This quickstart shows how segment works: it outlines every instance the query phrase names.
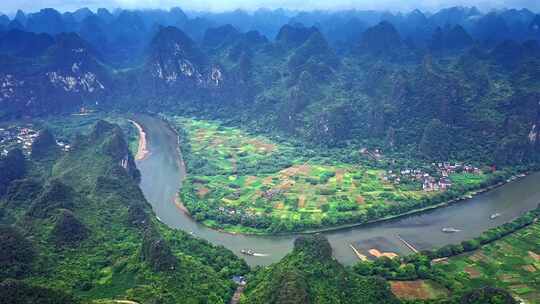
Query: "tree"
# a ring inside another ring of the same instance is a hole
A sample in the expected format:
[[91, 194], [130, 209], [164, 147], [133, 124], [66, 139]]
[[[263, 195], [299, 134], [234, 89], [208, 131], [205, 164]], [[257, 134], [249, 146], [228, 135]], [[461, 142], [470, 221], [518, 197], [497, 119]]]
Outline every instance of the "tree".
[[169, 246], [165, 240], [160, 236], [159, 232], [154, 230], [156, 228], [149, 228], [146, 232], [144, 236], [141, 251], [141, 258], [151, 266], [154, 271], [174, 271], [178, 264], [178, 260], [173, 254]]
[[504, 290], [496, 288], [490, 287], [483, 288], [477, 289], [467, 293], [460, 299], [460, 304], [517, 304], [518, 302], [513, 298], [511, 294]]
[[442, 123], [439, 119], [432, 119], [426, 126], [423, 133], [421, 140], [418, 147], [420, 154], [429, 159], [440, 160], [445, 160], [448, 158], [450, 146], [449, 142], [450, 140], [448, 129], [448, 127]]
[[373, 274], [373, 262], [369, 261], [361, 261], [359, 262], [353, 266], [353, 270], [358, 274], [364, 276], [368, 276]]
[[417, 274], [415, 266], [412, 264], [405, 264], [398, 269], [398, 277], [402, 279], [406, 279], [410, 280], [415, 279], [417, 278]]
[[480, 242], [477, 240], [466, 240], [468, 241], [464, 241], [460, 244], [463, 246], [464, 251], [470, 251], [478, 249], [480, 246]]
[[3, 195], [11, 182], [24, 176], [26, 172], [26, 166], [25, 157], [23, 153], [20, 149], [14, 149], [9, 151], [5, 158], [0, 159], [0, 195]]
[[52, 133], [47, 129], [43, 129], [39, 134], [34, 141], [32, 145], [32, 149], [31, 154], [32, 158], [37, 159], [41, 159], [54, 156], [59, 150], [59, 148], [56, 143], [56, 140]]
[[67, 304], [75, 304], [80, 302], [72, 296], [62, 291], [47, 288], [38, 286], [34, 286], [22, 281], [18, 281], [10, 279], [0, 283], [0, 303], [5, 304], [32, 304], [36, 303], [45, 304], [56, 304], [60, 303]]
[[35, 252], [32, 245], [22, 234], [18, 229], [10, 226], [0, 226], [0, 279], [5, 278], [19, 278], [29, 273], [31, 269], [31, 264], [35, 256]]

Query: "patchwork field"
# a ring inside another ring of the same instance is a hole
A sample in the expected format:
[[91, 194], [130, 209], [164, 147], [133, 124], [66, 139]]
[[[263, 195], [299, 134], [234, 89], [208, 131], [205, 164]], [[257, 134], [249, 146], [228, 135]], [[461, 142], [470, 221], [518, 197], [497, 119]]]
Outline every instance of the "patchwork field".
[[400, 299], [407, 300], [428, 300], [442, 298], [448, 296], [449, 292], [445, 288], [440, 286], [436, 283], [432, 281], [428, 280], [416, 280], [414, 281], [390, 281], [391, 290], [394, 295]]
[[[362, 162], [341, 162], [331, 156], [322, 156], [284, 141], [279, 143], [264, 137], [252, 135], [242, 130], [223, 126], [215, 122], [176, 117], [172, 120], [181, 133], [182, 149], [189, 175], [182, 188], [181, 194], [183, 201], [196, 219], [214, 227], [240, 232], [274, 232], [299, 230], [357, 222], [363, 222], [389, 215], [408, 211], [412, 207], [438, 195], [441, 191], [426, 192], [419, 181], [396, 182], [386, 179], [387, 171], [377, 166], [370, 166]], [[485, 180], [485, 176], [462, 173], [450, 176], [457, 183], [477, 184]], [[362, 156], [360, 151], [351, 151], [358, 157]]]
[[496, 286], [510, 291], [517, 297], [524, 299], [528, 303], [540, 303], [540, 223], [536, 223], [498, 241], [483, 247], [479, 250], [472, 253], [452, 258], [446, 263], [434, 266], [448, 276], [448, 280], [455, 281], [458, 286], [466, 286], [472, 288], [488, 285]]

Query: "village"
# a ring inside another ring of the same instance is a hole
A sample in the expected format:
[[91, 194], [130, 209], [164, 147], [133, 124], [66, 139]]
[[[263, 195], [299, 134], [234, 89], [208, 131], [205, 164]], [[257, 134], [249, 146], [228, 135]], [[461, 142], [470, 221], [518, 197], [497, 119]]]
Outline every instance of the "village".
[[[38, 136], [39, 132], [33, 129], [31, 125], [27, 125], [25, 126], [15, 126], [3, 128], [0, 128], [0, 155], [4, 156], [8, 154], [9, 150], [16, 148], [20, 148], [24, 154], [28, 155], [30, 154], [32, 145], [34, 141]], [[57, 141], [57, 145], [64, 151], [66, 152], [70, 150], [72, 146], [68, 143], [63, 141]]]
[[431, 174], [424, 169], [411, 169], [407, 168], [399, 170], [388, 170], [382, 177], [383, 181], [387, 182], [391, 182], [397, 185], [401, 183], [409, 181], [420, 182], [422, 185], [422, 191], [429, 192], [444, 191], [448, 189], [452, 186], [452, 182], [450, 178], [451, 174], [463, 172], [473, 174], [481, 174], [481, 170], [478, 168], [468, 164], [444, 162], [431, 163], [431, 172], [436, 172], [435, 174]]
[[[449, 162], [439, 162], [431, 164], [430, 168], [416, 168], [414, 169], [408, 168], [389, 170], [381, 177], [384, 182], [390, 182], [396, 185], [409, 182], [420, 182], [422, 186], [422, 190], [426, 192], [431, 192], [444, 191], [448, 189], [453, 185], [449, 175], [456, 173], [460, 173], [481, 174], [482, 172], [479, 168], [472, 165], [457, 162], [453, 163]], [[361, 148], [360, 153], [373, 160], [381, 162], [384, 157], [382, 150], [378, 149], [371, 151], [366, 148]]]

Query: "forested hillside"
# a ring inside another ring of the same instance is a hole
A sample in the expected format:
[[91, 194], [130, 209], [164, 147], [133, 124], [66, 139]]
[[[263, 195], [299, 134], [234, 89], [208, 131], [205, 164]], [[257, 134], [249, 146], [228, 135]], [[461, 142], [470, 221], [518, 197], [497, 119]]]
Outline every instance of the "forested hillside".
[[294, 250], [280, 262], [266, 269], [262, 269], [252, 274], [241, 303], [351, 303], [399, 303], [391, 293], [387, 283], [383, 278], [358, 276], [338, 263], [332, 256], [332, 249], [326, 239], [319, 235], [299, 237], [295, 241]]
[[0, 191], [0, 237], [2, 241], [0, 265], [0, 298], [2, 303], [74, 303], [97, 300], [127, 299], [145, 303], [227, 303], [235, 288], [231, 277], [245, 273], [248, 269], [245, 263], [223, 248], [218, 248], [180, 231], [173, 231], [157, 221], [137, 185], [138, 173], [120, 127], [98, 120], [89, 134], [77, 137], [70, 152], [60, 150], [52, 134], [44, 130], [35, 140], [29, 157], [25, 158], [20, 150], [14, 150], [0, 160], [2, 187]]
[[191, 18], [179, 9], [168, 11], [118, 11], [113, 14], [104, 9], [94, 13], [88, 10], [61, 14], [51, 9], [27, 15], [21, 12], [0, 31], [2, 109], [0, 115], [5, 118], [78, 111], [81, 107], [106, 110], [119, 109], [165, 111], [214, 118], [226, 118], [230, 124], [247, 126], [255, 130], [296, 137], [311, 145], [369, 147], [440, 161], [473, 159], [486, 164], [504, 165], [536, 161], [538, 153], [538, 105], [540, 70], [538, 16], [527, 10], [504, 10], [485, 14], [474, 8], [454, 7], [428, 15], [417, 10], [407, 14], [396, 15], [385, 13], [356, 11], [286, 14], [278, 11], [253, 14], [230, 13], [212, 14]]

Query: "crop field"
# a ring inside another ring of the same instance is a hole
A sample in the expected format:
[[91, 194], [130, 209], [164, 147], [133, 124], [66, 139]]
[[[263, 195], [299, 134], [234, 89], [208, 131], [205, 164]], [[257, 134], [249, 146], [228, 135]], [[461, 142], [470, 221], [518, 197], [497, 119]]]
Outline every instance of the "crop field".
[[257, 213], [266, 212], [269, 208], [275, 216], [297, 219], [306, 215], [314, 219], [320, 219], [327, 212], [365, 212], [374, 205], [389, 205], [395, 202], [388, 199], [399, 200], [420, 198], [423, 194], [419, 191], [403, 191], [390, 184], [384, 184], [379, 180], [380, 172], [376, 170], [366, 170], [349, 166], [334, 166], [302, 164], [289, 167], [274, 174], [269, 174], [241, 176], [235, 175], [197, 176], [192, 179], [194, 183], [199, 199], [218, 200], [226, 207], [233, 208], [246, 208], [252, 212]]
[[435, 266], [448, 275], [448, 279], [455, 281], [459, 284], [470, 287], [478, 287], [488, 285], [496, 286], [510, 291], [516, 296], [523, 299], [529, 303], [540, 303], [540, 223], [536, 223], [509, 236], [505, 237], [474, 252], [452, 258], [446, 263]]
[[243, 132], [237, 129], [223, 127], [218, 124], [205, 121], [182, 119], [178, 122], [189, 131], [189, 142], [191, 146], [191, 151], [199, 160], [204, 161], [204, 169], [207, 175], [229, 175], [241, 173], [252, 170], [261, 170], [268, 166], [275, 165], [276, 161], [275, 157], [279, 157], [282, 160], [291, 157], [292, 148], [282, 145], [279, 146], [262, 137], [249, 136]]
[[414, 281], [390, 281], [391, 290], [394, 295], [400, 299], [407, 300], [427, 300], [448, 297], [448, 290], [434, 282], [429, 280], [416, 280]]
[[[226, 127], [214, 122], [175, 117], [173, 121], [184, 133], [182, 148], [189, 175], [182, 188], [181, 194], [185, 204], [195, 214], [195, 218], [209, 225], [236, 231], [239, 225], [258, 228], [256, 224], [262, 217], [269, 218], [271, 222], [281, 221], [289, 225], [301, 224], [299, 228], [308, 228], [323, 225], [338, 225], [352, 218], [366, 220], [379, 217], [380, 210], [391, 208], [399, 208], [401, 204], [419, 201], [423, 198], [435, 196], [437, 192], [424, 192], [419, 182], [400, 184], [383, 180], [386, 170], [359, 163], [345, 163], [336, 161], [331, 157], [315, 156], [286, 142], [278, 143], [262, 136], [255, 136], [236, 128]], [[473, 184], [482, 182], [486, 177], [469, 174], [456, 174], [451, 176], [455, 183], [466, 183]], [[229, 222], [227, 218], [237, 217]]]

